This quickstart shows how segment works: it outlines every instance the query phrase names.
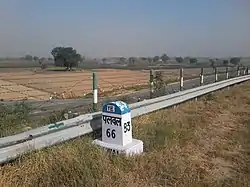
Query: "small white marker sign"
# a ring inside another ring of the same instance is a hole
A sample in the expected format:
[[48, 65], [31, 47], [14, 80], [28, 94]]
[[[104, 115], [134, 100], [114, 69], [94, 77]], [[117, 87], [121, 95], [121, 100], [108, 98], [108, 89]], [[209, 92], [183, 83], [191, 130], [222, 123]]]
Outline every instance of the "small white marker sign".
[[104, 105], [102, 109], [102, 140], [98, 139], [94, 140], [93, 143], [102, 147], [108, 151], [111, 151], [112, 153], [119, 154], [123, 154], [123, 153], [128, 156], [131, 155], [139, 154], [143, 153], [143, 143], [141, 140], [133, 139], [132, 137], [132, 133], [131, 112], [129, 106], [125, 103], [121, 101], [115, 101], [117, 102], [112, 102]]
[[132, 141], [132, 128], [131, 117], [131, 113], [130, 109], [127, 104], [121, 101], [115, 101], [117, 102], [112, 102], [104, 105], [102, 109], [102, 141], [106, 143], [124, 146], [131, 143]]

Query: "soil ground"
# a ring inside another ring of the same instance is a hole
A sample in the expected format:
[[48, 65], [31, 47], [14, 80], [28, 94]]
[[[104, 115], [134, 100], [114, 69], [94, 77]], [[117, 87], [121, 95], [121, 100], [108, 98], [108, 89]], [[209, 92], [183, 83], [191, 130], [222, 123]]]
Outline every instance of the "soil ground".
[[[92, 74], [90, 71], [62, 72], [59, 71], [55, 72], [42, 72], [27, 70], [19, 70], [21, 71], [5, 72], [0, 72], [0, 99], [5, 100], [21, 100], [25, 99], [40, 100], [48, 100], [52, 94], [57, 96], [57, 97], [62, 99], [80, 97], [92, 92]], [[104, 92], [120, 89], [125, 87], [129, 87], [148, 84], [149, 82], [149, 73], [144, 71], [121, 70], [109, 69], [97, 69], [98, 83], [99, 88]], [[164, 70], [164, 80], [177, 80], [179, 77], [179, 72], [178, 68], [173, 70]], [[185, 76], [191, 76], [198, 75], [201, 69], [189, 69], [185, 71]]]

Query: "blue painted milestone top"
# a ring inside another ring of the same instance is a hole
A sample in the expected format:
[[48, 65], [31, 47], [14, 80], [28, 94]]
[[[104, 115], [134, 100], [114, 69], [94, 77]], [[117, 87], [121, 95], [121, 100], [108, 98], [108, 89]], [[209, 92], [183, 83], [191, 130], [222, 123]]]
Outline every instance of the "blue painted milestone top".
[[125, 102], [121, 101], [114, 101], [116, 102], [111, 102], [104, 105], [103, 104], [102, 112], [117, 114], [122, 115], [130, 112], [130, 108], [129, 107]]

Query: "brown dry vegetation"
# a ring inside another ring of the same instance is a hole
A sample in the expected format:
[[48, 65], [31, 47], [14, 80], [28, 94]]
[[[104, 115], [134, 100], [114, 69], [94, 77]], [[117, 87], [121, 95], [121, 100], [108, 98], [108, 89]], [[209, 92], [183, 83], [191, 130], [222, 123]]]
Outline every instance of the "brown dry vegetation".
[[[43, 100], [48, 100], [51, 95], [56, 95], [57, 97], [72, 98], [70, 97], [84, 96], [84, 94], [87, 94], [92, 91], [92, 73], [89, 71], [65, 72], [34, 72], [25, 71], [21, 72], [16, 72], [0, 73], [0, 89], [1, 87], [0, 96], [1, 99], [9, 99], [18, 100], [26, 98], [28, 99]], [[98, 82], [100, 87], [106, 91], [110, 91], [112, 89], [117, 88], [123, 85], [131, 86], [133, 85], [144, 84], [148, 82], [148, 78], [147, 74], [139, 71], [119, 70], [112, 70], [108, 71], [98, 71]]]
[[32, 187], [39, 186], [56, 186], [60, 187], [79, 186], [103, 186], [107, 187], [112, 186], [139, 186], [175, 186], [179, 187], [204, 186], [235, 186], [244, 187], [250, 185], [250, 85], [249, 82], [216, 93], [200, 98], [197, 102], [191, 101], [183, 104], [176, 108], [168, 109], [143, 116], [133, 120], [134, 128], [134, 137], [143, 140], [145, 149], [145, 153], [140, 156], [127, 158], [110, 155], [99, 148], [92, 145], [90, 137], [79, 138], [64, 144], [43, 150], [30, 153], [12, 163], [4, 165], [0, 169], [0, 186], [6, 187], [23, 186], [28, 186]]
[[[25, 99], [42, 100], [48, 100], [52, 96], [62, 99], [80, 97], [92, 92], [92, 74], [90, 71], [62, 72], [35, 72], [25, 70], [18, 72], [0, 72], [0, 99], [7, 100], [21, 100]], [[149, 72], [147, 71], [118, 70], [113, 69], [97, 69], [98, 83], [99, 88], [104, 92], [109, 92], [114, 90], [123, 89], [126, 87], [143, 86], [147, 85], [149, 81]], [[167, 81], [177, 80], [179, 77], [179, 69], [174, 69], [172, 70], [164, 70], [164, 79]], [[189, 69], [185, 70], [184, 76], [187, 78], [196, 76], [200, 73], [200, 69], [199, 68], [195, 69]]]

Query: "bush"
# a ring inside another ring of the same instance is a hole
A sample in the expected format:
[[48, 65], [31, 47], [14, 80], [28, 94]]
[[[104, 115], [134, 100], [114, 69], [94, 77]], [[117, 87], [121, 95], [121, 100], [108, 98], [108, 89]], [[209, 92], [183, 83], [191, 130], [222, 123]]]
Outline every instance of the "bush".
[[158, 96], [164, 95], [165, 93], [165, 80], [164, 82], [163, 72], [161, 71], [156, 71], [155, 74], [153, 81], [154, 83], [155, 96], [157, 97]]
[[28, 120], [28, 115], [30, 111], [30, 108], [26, 105], [24, 103], [20, 103], [13, 106], [1, 106], [0, 109], [0, 137], [11, 135], [11, 134], [23, 131], [26, 126], [27, 128]]

